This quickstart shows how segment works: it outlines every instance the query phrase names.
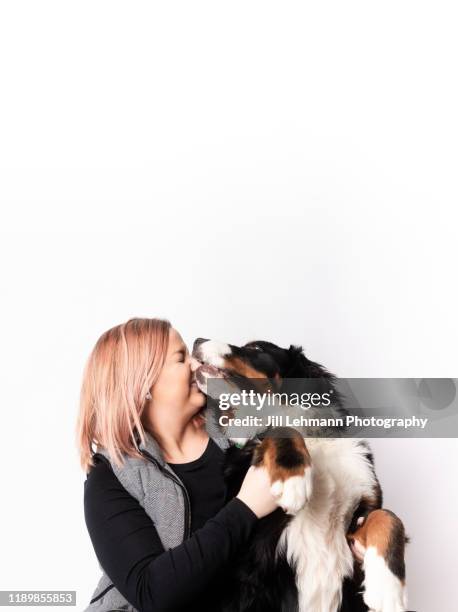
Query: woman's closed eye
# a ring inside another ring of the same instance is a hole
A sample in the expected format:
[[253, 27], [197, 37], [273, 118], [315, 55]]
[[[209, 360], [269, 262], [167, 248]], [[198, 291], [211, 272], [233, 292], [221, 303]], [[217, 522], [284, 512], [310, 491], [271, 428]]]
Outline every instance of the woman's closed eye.
[[177, 352], [178, 357], [178, 361], [180, 362], [184, 362], [186, 357], [186, 351], [183, 349]]

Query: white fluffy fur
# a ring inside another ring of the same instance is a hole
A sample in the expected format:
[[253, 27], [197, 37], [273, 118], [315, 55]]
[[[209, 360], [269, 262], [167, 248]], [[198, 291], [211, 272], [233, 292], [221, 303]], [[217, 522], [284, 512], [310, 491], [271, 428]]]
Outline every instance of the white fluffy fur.
[[218, 368], [224, 368], [224, 357], [231, 354], [231, 349], [228, 344], [214, 340], [210, 340], [203, 343], [199, 347], [200, 355], [202, 361]]
[[365, 457], [363, 447], [359, 446], [357, 439], [306, 438], [305, 441], [312, 459], [312, 469], [313, 493], [308, 502], [294, 517], [282, 534], [276, 551], [283, 550], [291, 563], [296, 565], [300, 612], [336, 612], [341, 604], [342, 596], [342, 585], [344, 577], [353, 575], [353, 557], [345, 536], [349, 521], [361, 497], [373, 493], [375, 482], [369, 461]]
[[407, 597], [406, 590], [397, 576], [392, 573], [386, 563], [384, 558], [378, 554], [375, 547], [370, 546], [367, 549], [364, 556], [363, 566], [365, 574], [364, 587], [365, 585], [364, 601], [372, 612], [404, 612], [407, 608]]
[[312, 494], [312, 467], [306, 467], [303, 474], [291, 477], [284, 481], [278, 480], [273, 483], [271, 487], [271, 491], [274, 496], [278, 498], [277, 501], [278, 505], [289, 514], [296, 514], [310, 498]]

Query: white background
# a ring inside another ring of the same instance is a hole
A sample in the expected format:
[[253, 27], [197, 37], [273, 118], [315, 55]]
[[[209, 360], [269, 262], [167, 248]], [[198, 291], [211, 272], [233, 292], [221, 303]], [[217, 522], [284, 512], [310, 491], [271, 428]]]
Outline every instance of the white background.
[[[76, 589], [79, 611], [87, 605], [101, 573], [82, 516], [83, 480], [74, 440], [82, 367], [101, 332], [133, 316], [168, 317], [189, 344], [197, 335], [236, 343], [254, 339], [303, 344], [307, 355], [342, 377], [457, 377], [457, 323], [456, 236], [458, 114], [456, 10], [452, 2], [181, 2], [13, 1], [3, 1], [0, 8], [0, 60], [1, 332], [2, 411], [0, 463], [2, 470], [0, 589]], [[373, 440], [386, 505], [402, 518], [413, 541], [407, 552], [410, 609], [422, 612], [453, 612], [456, 608], [458, 465], [455, 440]]]

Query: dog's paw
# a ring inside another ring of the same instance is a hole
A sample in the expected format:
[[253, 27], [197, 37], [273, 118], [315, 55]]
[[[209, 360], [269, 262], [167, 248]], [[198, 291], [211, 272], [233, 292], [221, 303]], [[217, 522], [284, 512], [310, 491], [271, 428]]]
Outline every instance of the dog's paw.
[[276, 480], [271, 487], [271, 492], [277, 499], [277, 504], [288, 514], [296, 514], [310, 499], [312, 492], [312, 466], [305, 467], [303, 475], [292, 476], [284, 480]]
[[364, 556], [364, 570], [365, 574], [363, 599], [371, 612], [405, 612], [407, 609], [407, 595], [405, 586], [398, 577], [393, 574], [387, 565], [385, 559], [378, 555], [375, 547], [369, 547]]

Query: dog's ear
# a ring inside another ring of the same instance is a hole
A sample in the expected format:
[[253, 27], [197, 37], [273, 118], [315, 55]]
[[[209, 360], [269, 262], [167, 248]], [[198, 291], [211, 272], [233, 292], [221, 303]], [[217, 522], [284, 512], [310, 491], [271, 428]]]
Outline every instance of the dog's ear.
[[287, 350], [288, 356], [288, 361], [284, 376], [286, 378], [302, 378], [310, 376], [308, 368], [309, 360], [305, 356], [302, 346], [291, 344]]
[[[332, 391], [333, 395], [333, 404], [343, 410], [343, 401], [344, 397], [338, 390], [336, 386], [337, 377], [319, 363], [309, 360], [305, 355], [302, 346], [296, 345], [290, 345], [288, 350], [289, 364], [289, 368], [285, 373], [283, 377], [283, 383], [281, 388], [281, 392], [292, 393], [296, 393], [300, 392], [300, 382], [296, 379], [308, 379], [307, 388], [307, 392], [311, 391], [321, 393]], [[310, 379], [316, 379], [316, 384], [311, 384]], [[295, 379], [293, 382], [288, 379]]]
[[289, 362], [288, 369], [284, 377], [295, 378], [328, 378], [333, 377], [326, 368], [319, 363], [309, 360], [305, 355], [302, 346], [296, 345], [290, 345], [288, 352]]

